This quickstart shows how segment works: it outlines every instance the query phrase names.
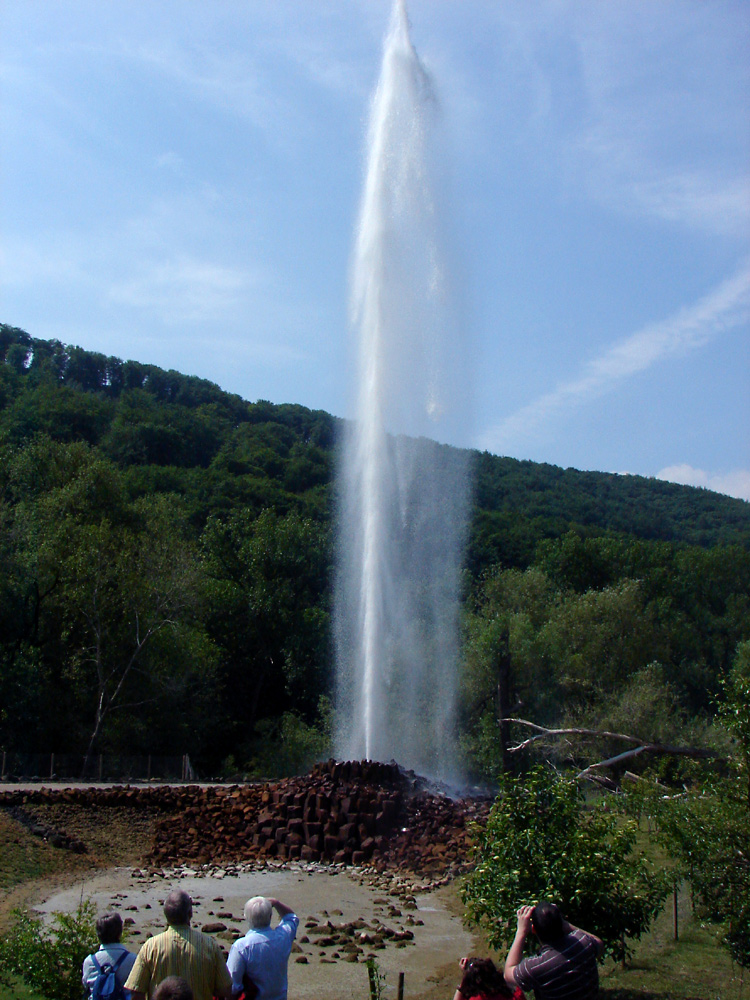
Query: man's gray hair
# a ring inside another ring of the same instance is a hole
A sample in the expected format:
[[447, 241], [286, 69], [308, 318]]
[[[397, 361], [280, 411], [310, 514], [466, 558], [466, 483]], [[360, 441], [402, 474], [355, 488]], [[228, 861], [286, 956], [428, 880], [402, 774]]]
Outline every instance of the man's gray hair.
[[263, 928], [269, 926], [271, 920], [272, 910], [272, 905], [269, 899], [262, 896], [256, 896], [247, 901], [244, 908], [244, 914], [249, 923], [252, 928]]
[[192, 914], [192, 901], [190, 895], [183, 890], [175, 889], [170, 892], [166, 898], [164, 904], [163, 909], [166, 921], [171, 926], [189, 925]]

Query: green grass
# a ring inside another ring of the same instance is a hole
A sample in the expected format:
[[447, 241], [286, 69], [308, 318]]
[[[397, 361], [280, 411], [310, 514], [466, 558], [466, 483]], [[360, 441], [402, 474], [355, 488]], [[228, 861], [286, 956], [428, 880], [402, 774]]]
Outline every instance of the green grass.
[[24, 883], [55, 874], [85, 867], [89, 862], [86, 858], [52, 846], [32, 834], [8, 815], [4, 810], [0, 810], [0, 893], [4, 893]]
[[732, 964], [728, 953], [720, 946], [718, 928], [703, 926], [693, 915], [688, 891], [683, 887], [678, 895], [678, 941], [674, 940], [673, 897], [669, 898], [665, 909], [658, 917], [648, 935], [634, 945], [634, 953], [624, 969], [609, 962], [603, 967], [601, 979], [603, 1000], [697, 1000], [739, 1000], [744, 996], [742, 970]]
[[34, 993], [23, 983], [19, 981], [14, 981], [13, 985], [6, 985], [0, 982], [0, 1000], [39, 1000], [38, 995]]

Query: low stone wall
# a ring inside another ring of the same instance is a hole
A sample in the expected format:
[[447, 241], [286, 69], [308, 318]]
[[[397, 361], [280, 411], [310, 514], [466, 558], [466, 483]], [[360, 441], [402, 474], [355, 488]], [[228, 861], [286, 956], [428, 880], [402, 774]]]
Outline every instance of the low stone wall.
[[436, 876], [457, 874], [466, 868], [471, 842], [469, 823], [485, 819], [490, 805], [487, 801], [457, 800], [429, 790], [421, 779], [393, 764], [364, 761], [337, 762], [332, 760], [315, 766], [310, 773], [269, 784], [220, 787], [174, 786], [18, 790], [0, 794], [0, 806], [23, 808], [27, 804], [49, 802], [156, 809], [163, 814], [158, 821], [149, 860], [154, 867], [187, 862], [200, 864], [272, 859], [361, 865], [366, 864], [380, 870], [399, 869]]

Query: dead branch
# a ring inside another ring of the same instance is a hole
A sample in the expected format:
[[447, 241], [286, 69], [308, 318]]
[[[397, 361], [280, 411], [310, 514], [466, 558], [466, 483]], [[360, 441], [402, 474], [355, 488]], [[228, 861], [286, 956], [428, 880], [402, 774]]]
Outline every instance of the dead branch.
[[536, 731], [537, 734], [507, 749], [512, 753], [525, 749], [537, 741], [549, 737], [577, 736], [616, 740], [630, 744], [633, 748], [590, 765], [580, 772], [579, 777], [591, 778], [602, 769], [617, 767], [626, 761], [644, 754], [688, 757], [695, 759], [721, 759], [721, 754], [708, 748], [675, 746], [652, 742], [645, 742], [640, 738], [627, 734], [576, 727], [552, 729], [518, 718], [506, 718], [498, 721], [522, 725]]

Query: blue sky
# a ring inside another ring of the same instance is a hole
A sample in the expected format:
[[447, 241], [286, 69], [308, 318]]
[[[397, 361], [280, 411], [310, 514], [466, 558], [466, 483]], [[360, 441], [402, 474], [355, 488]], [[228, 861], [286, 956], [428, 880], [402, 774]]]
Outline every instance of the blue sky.
[[[534, 0], [407, 0], [414, 44], [431, 73], [441, 100], [446, 171], [445, 211], [468, 358], [472, 426], [457, 443], [558, 465], [668, 478], [750, 498], [750, 5], [744, 0]], [[4, 0], [0, 4], [0, 319], [32, 334], [201, 376], [250, 399], [296, 402], [344, 416], [352, 415], [348, 274], [363, 171], [366, 122], [389, 16], [387, 0]]]

